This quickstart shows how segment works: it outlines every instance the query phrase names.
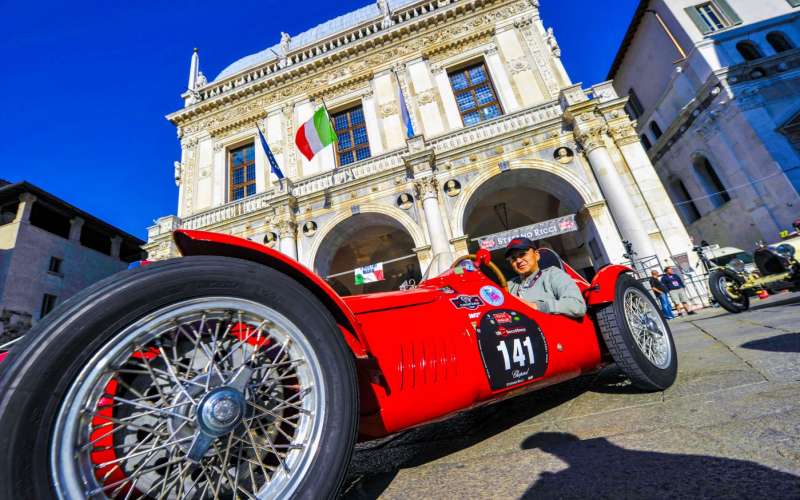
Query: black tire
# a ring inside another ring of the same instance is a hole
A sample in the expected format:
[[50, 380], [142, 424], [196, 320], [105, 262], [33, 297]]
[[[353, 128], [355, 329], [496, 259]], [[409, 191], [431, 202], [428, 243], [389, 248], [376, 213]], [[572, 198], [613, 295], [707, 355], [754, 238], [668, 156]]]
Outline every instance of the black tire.
[[[612, 358], [637, 388], [648, 391], [663, 391], [674, 383], [677, 373], [677, 355], [674, 342], [667, 322], [649, 292], [632, 276], [623, 273], [617, 280], [614, 301], [604, 306], [596, 312], [599, 329]], [[627, 293], [633, 293], [644, 305], [649, 304], [650, 311], [658, 318], [654, 324], [659, 327], [668, 342], [669, 358], [665, 362], [665, 366], [659, 367], [647, 358], [637, 343], [626, 316], [624, 302]]]
[[234, 258], [205, 256], [169, 260], [115, 275], [94, 285], [62, 304], [29, 332], [9, 354], [0, 378], [0, 498], [44, 500], [56, 497], [50, 458], [57, 416], [72, 384], [95, 354], [109, 347], [122, 329], [155, 311], [204, 297], [229, 297], [263, 305], [285, 317], [309, 340], [326, 386], [324, 396], [317, 399], [325, 408], [319, 444], [310, 459], [307, 471], [296, 483], [295, 498], [334, 498], [340, 488], [348, 467], [357, 433], [358, 398], [354, 359], [329, 311], [308, 291], [286, 275], [265, 266]]
[[713, 269], [709, 274], [709, 288], [714, 299], [726, 310], [733, 313], [739, 313], [748, 310], [750, 305], [749, 296], [743, 292], [737, 298], [731, 295], [724, 283], [726, 281], [736, 283], [738, 282], [738, 278], [735, 273], [726, 269]]

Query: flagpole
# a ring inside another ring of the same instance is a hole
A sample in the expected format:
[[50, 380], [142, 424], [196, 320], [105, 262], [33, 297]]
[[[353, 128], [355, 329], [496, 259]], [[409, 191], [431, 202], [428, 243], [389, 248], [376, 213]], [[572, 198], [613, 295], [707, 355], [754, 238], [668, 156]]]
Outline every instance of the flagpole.
[[[327, 117], [332, 130], [334, 131], [334, 135], [336, 135], [336, 130], [334, 124], [331, 119], [327, 106], [324, 99], [324, 96], [320, 95], [320, 99], [322, 103], [323, 108], [325, 109], [325, 113]], [[330, 182], [332, 188], [335, 184], [335, 180], [334, 176], [336, 169], [337, 164], [335, 156], [335, 150], [334, 153], [334, 167], [331, 171]], [[338, 142], [338, 136], [337, 136], [335, 142]]]
[[[268, 157], [267, 159], [270, 164], [270, 170], [269, 168], [270, 173], [276, 175], [278, 178], [278, 182], [280, 190], [283, 191], [283, 178], [278, 176], [275, 172], [273, 172], [272, 166], [270, 162]], [[266, 131], [266, 125], [263, 131], [262, 131], [258, 121], [256, 123], [257, 129], [262, 135], [265, 141], [267, 136]], [[264, 153], [267, 155], [267, 151], [265, 149]]]

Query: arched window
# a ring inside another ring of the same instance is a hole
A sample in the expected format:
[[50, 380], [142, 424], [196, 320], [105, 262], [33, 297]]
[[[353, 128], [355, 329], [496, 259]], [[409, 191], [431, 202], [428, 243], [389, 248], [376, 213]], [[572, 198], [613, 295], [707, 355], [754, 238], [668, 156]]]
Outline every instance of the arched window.
[[708, 160], [708, 159], [701, 155], [694, 156], [693, 164], [701, 185], [707, 194], [710, 202], [716, 208], [731, 200], [730, 196], [713, 167]]
[[655, 121], [651, 121], [649, 125], [649, 127], [655, 138], [657, 140], [661, 137], [662, 133], [662, 131], [659, 126]]
[[652, 145], [651, 141], [649, 139], [645, 134], [641, 134], [640, 138], [645, 150], [647, 150], [651, 149]]
[[736, 48], [745, 61], [752, 61], [764, 57], [759, 49], [753, 42], [749, 41], [742, 41], [736, 44]]
[[690, 224], [701, 218], [701, 215], [684, 184], [681, 180], [676, 180], [671, 183], [671, 189], [675, 202], [675, 206], [678, 210], [685, 224]]
[[776, 53], [780, 53], [789, 50], [793, 48], [791, 41], [787, 38], [785, 34], [781, 32], [776, 31], [768, 33], [766, 38], [769, 43]]

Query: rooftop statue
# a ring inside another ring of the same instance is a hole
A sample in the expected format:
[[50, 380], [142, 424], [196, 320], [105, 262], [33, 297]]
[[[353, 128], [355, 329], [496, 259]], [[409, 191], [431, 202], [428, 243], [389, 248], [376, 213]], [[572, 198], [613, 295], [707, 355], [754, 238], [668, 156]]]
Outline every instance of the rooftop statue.
[[382, 15], [382, 28], [384, 29], [388, 28], [392, 26], [393, 22], [391, 18], [391, 11], [387, 0], [377, 0], [377, 5], [379, 10]]

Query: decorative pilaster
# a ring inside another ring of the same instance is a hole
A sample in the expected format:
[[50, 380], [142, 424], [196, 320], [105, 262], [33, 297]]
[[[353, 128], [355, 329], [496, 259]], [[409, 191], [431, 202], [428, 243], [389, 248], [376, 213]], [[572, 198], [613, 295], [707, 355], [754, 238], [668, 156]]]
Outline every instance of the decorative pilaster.
[[514, 112], [520, 109], [520, 106], [511, 83], [504, 64], [502, 62], [496, 45], [492, 45], [484, 53], [488, 68], [496, 86], [503, 109], [507, 112]]
[[20, 202], [17, 208], [17, 212], [15, 217], [14, 222], [19, 223], [25, 223], [29, 222], [31, 212], [33, 204], [37, 199], [35, 195], [28, 193], [22, 193], [19, 197]]
[[283, 221], [278, 224], [279, 239], [279, 248], [282, 253], [296, 260], [297, 258], [297, 245], [296, 243], [297, 227], [296, 223], [292, 221]]
[[617, 146], [621, 148], [628, 145], [639, 143], [640, 139], [634, 127], [629, 122], [627, 123], [621, 124], [609, 127], [609, 133], [614, 140]]
[[69, 239], [72, 241], [80, 241], [82, 229], [84, 223], [84, 219], [80, 217], [75, 217], [70, 220], [70, 226]]
[[422, 200], [423, 207], [432, 251], [434, 256], [444, 253], [449, 252], [450, 249], [445, 229], [438, 198], [438, 182], [434, 177], [430, 177], [418, 181], [414, 183], [417, 199]]
[[676, 210], [650, 160], [635, 130], [626, 117], [624, 120], [609, 127], [609, 131], [615, 142], [642, 196], [644, 202], [648, 208], [670, 254], [675, 255], [686, 252], [691, 253], [692, 244], [688, 234]]
[[463, 124], [451, 85], [445, 68], [439, 65], [433, 64], [431, 68], [437, 90], [442, 101], [449, 130], [451, 131], [463, 128]]

